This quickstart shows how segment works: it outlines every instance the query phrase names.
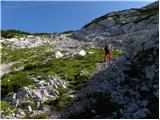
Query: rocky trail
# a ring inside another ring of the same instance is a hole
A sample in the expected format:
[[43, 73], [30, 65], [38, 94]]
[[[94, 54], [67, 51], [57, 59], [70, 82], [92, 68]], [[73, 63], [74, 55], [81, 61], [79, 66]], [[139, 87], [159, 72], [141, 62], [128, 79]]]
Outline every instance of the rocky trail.
[[9, 73], [10, 71], [10, 67], [19, 62], [10, 62], [12, 63], [5, 64], [1, 64], [0, 69], [1, 69], [0, 76], [1, 77], [5, 74]]

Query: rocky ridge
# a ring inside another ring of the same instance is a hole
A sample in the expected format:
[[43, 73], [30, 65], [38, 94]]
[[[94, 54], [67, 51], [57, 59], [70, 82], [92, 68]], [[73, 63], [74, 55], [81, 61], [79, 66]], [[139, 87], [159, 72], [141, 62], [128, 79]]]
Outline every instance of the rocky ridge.
[[159, 15], [158, 12], [159, 10], [158, 5], [158, 1], [150, 5], [149, 5], [139, 9], [134, 9], [124, 10], [116, 12], [112, 12], [105, 15], [101, 17], [97, 18], [88, 24], [83, 27], [82, 29], [78, 30], [73, 33], [73, 37], [80, 40], [87, 41], [92, 41], [99, 46], [103, 46], [107, 43], [113, 43], [116, 47], [120, 47], [129, 42], [131, 42], [134, 37], [143, 37], [143, 33], [144, 35], [145, 33], [153, 30], [154, 29], [158, 29], [158, 19], [157, 19]]

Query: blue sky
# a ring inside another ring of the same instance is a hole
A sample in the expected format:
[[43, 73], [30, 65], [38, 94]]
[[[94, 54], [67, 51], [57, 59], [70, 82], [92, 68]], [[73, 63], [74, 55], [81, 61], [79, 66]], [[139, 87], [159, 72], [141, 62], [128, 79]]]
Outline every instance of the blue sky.
[[26, 1], [28, 2], [22, 1], [4, 1], [0, 4], [2, 5], [1, 11], [2, 9], [1, 16], [2, 20], [1, 21], [1, 29], [17, 29], [28, 32], [60, 32], [70, 30], [75, 30], [79, 29], [84, 25], [91, 21], [93, 19], [103, 15], [109, 12], [132, 8], [138, 8], [146, 5], [154, 1], [134, 1], [130, 2], [124, 1], [123, 2], [117, 1], [106, 1], [100, 2], [96, 1], [88, 2], [81, 2], [83, 1], [78, 2], [60, 1], [62, 2], [52, 1], [45, 2], [43, 1]]

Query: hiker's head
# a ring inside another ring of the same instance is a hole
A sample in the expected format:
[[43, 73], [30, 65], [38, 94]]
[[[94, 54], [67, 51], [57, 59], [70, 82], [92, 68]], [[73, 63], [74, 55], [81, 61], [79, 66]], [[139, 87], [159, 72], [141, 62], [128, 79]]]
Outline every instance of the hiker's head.
[[108, 46], [110, 49], [112, 46], [111, 42]]

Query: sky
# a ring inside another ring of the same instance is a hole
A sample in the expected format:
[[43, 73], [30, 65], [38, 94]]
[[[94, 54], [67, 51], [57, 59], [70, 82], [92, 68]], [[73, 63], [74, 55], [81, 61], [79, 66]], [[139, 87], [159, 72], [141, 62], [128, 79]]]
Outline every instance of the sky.
[[61, 32], [71, 30], [77, 30], [79, 29], [92, 20], [107, 13], [131, 8], [139, 8], [153, 2], [152, 0], [147, 0], [145, 1], [114, 1], [99, 1], [101, 2], [95, 1], [90, 2], [84, 1], [2, 1], [1, 4], [1, 29], [16, 29], [24, 31], [33, 33], [38, 32], [47, 32], [51, 33], [56, 32]]

